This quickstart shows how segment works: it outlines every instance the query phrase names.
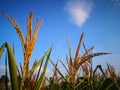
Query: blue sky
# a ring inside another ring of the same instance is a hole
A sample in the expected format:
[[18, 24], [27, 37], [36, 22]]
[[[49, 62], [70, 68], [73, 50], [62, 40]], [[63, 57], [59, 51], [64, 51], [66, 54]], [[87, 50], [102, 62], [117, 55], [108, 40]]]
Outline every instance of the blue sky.
[[[68, 55], [68, 50], [66, 38], [68, 38], [72, 49], [72, 53], [73, 57], [80, 38], [82, 32], [86, 33], [85, 34], [84, 41], [86, 45], [87, 49], [93, 46], [95, 47], [93, 52], [109, 52], [113, 53], [111, 55], [96, 57], [93, 59], [93, 63], [94, 67], [98, 64], [100, 64], [105, 67], [106, 67], [106, 63], [109, 63], [116, 67], [115, 68], [120, 70], [119, 66], [120, 66], [120, 34], [120, 0], [0, 0], [0, 47], [6, 40], [12, 47], [14, 41], [15, 51], [15, 56], [17, 64], [24, 61], [23, 60], [23, 55], [20, 41], [14, 28], [2, 14], [2, 11], [5, 11], [8, 15], [9, 16], [13, 16], [16, 20], [20, 27], [24, 36], [26, 35], [26, 16], [29, 16], [30, 11], [32, 10], [33, 12], [33, 24], [36, 20], [38, 16], [43, 20], [43, 23], [41, 27], [38, 35], [37, 40], [32, 56], [30, 60], [30, 67], [33, 63], [35, 58], [39, 59], [50, 46], [51, 44], [55, 44], [52, 51], [51, 58], [56, 62], [58, 58], [65, 62], [65, 57], [67, 53]], [[4, 54], [0, 60], [0, 76], [2, 72], [3, 74], [4, 59]], [[84, 50], [82, 49], [80, 54], [84, 53]], [[51, 68], [51, 64], [47, 67]]]

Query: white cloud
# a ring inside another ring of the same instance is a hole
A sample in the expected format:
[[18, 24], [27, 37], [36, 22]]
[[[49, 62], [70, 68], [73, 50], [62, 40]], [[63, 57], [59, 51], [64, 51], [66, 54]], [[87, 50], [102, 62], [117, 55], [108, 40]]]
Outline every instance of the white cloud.
[[[5, 75], [5, 66], [4, 65], [0, 65], [0, 76], [3, 75]], [[8, 67], [7, 65], [7, 70], [9, 74], [9, 72]]]
[[85, 23], [89, 16], [92, 8], [93, 3], [92, 0], [87, 1], [89, 0], [69, 0], [66, 5], [65, 9], [68, 13], [70, 17], [69, 18], [70, 21], [79, 27], [80, 27]]
[[[51, 71], [48, 67], [46, 70], [46, 77], [48, 77], [52, 76], [52, 71], [51, 73], [52, 69]], [[35, 73], [38, 73], [39, 67], [37, 67], [37, 70], [36, 68]], [[42, 72], [44, 68], [42, 66], [41, 68], [41, 72]]]
[[[5, 75], [5, 66], [4, 65], [0, 65], [0, 76]], [[52, 69], [51, 71], [48, 67], [46, 70], [46, 76], [48, 77], [52, 76], [53, 72], [52, 74]], [[7, 65], [8, 76], [9, 78], [9, 67]], [[38, 73], [39, 67], [37, 67], [37, 70], [36, 68], [35, 73]], [[41, 71], [43, 71], [43, 67], [42, 66]]]

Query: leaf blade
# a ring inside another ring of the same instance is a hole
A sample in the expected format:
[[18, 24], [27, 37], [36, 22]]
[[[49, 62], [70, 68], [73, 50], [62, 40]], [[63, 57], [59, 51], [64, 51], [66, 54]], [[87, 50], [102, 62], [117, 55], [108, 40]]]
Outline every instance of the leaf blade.
[[18, 84], [17, 73], [16, 64], [13, 51], [9, 44], [6, 42], [5, 42], [0, 49], [0, 56], [1, 56], [4, 50], [4, 48], [7, 48], [8, 57], [8, 61], [10, 74], [11, 84], [12, 90], [20, 90], [18, 88]]

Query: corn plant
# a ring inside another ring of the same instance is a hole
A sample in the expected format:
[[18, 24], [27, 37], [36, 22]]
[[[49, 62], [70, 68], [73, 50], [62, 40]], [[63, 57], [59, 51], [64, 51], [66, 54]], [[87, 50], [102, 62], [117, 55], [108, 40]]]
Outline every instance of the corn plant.
[[[3, 14], [7, 19], [8, 19], [11, 24], [13, 24], [14, 27], [17, 32], [22, 44], [24, 56], [24, 64], [23, 69], [24, 67], [23, 75], [27, 73], [29, 71], [29, 67], [28, 64], [29, 66], [29, 61], [33, 50], [35, 45], [38, 33], [39, 30], [41, 25], [42, 25], [42, 20], [38, 19], [40, 18], [37, 19], [34, 31], [33, 35], [32, 32], [32, 26], [33, 14], [34, 13], [30, 12], [30, 16], [28, 20], [28, 17], [26, 17], [27, 29], [26, 42], [24, 39], [23, 35], [19, 26], [13, 17], [11, 18], [10, 19], [4, 11]], [[37, 22], [41, 21], [40, 22], [40, 23]]]
[[[92, 51], [94, 47], [91, 47], [91, 48], [87, 50], [84, 44], [83, 44], [85, 51], [86, 52], [82, 55], [79, 55], [80, 49], [83, 42], [84, 33], [82, 33], [82, 34], [79, 41], [78, 46], [76, 50], [76, 52], [74, 58], [72, 57], [71, 50], [69, 42], [68, 43], [69, 58], [66, 54], [66, 60], [68, 67], [66, 67], [62, 61], [60, 61], [63, 66], [66, 70], [68, 74], [68, 79], [65, 78], [65, 77], [55, 65], [52, 61], [51, 59], [51, 62], [56, 69], [60, 75], [64, 80], [71, 88], [71, 89], [76, 90], [77, 90], [78, 87], [82, 87], [81, 90], [82, 90], [83, 87], [83, 90], [85, 90], [86, 86], [91, 83], [91, 78], [88, 77], [93, 76], [92, 73], [93, 73], [92, 70], [92, 59], [93, 57], [102, 55], [111, 54], [109, 53], [103, 52], [91, 53], [91, 51]], [[81, 69], [79, 68], [82, 68], [82, 71], [85, 72], [85, 73], [83, 77], [82, 82], [77, 82], [77, 80], [78, 80], [80, 76], [78, 76], [79, 69], [80, 71]], [[89, 68], [88, 64], [88, 62], [91, 66]], [[91, 89], [93, 88], [91, 84]], [[81, 86], [82, 85], [84, 86]]]
[[[27, 26], [27, 30], [26, 41], [24, 39], [23, 35], [19, 26], [13, 17], [12, 18], [8, 17], [8, 16], [4, 11], [3, 14], [14, 27], [17, 32], [18, 35], [22, 44], [24, 59], [24, 65], [22, 66], [21, 62], [20, 65], [20, 70], [17, 66], [15, 60], [13, 51], [7, 42], [3, 44], [1, 48], [0, 49], [0, 56], [1, 56], [3, 52], [5, 47], [7, 48], [8, 56], [9, 66], [10, 74], [11, 84], [12, 90], [31, 90], [35, 89], [36, 90], [41, 89], [44, 82], [45, 75], [48, 63], [52, 48], [52, 46], [47, 50], [40, 60], [34, 62], [34, 63], [31, 69], [29, 69], [29, 61], [32, 54], [32, 52], [34, 48], [36, 41], [38, 33], [39, 30], [41, 25], [42, 25], [42, 20], [41, 20], [38, 18], [36, 22], [35, 28], [33, 34], [32, 33], [32, 26], [33, 14], [34, 13], [30, 12], [30, 18], [26, 17]], [[36, 76], [36, 74], [34, 74], [34, 71], [40, 66], [39, 71]], [[46, 59], [43, 70], [41, 70], [42, 62], [43, 64], [44, 59]]]

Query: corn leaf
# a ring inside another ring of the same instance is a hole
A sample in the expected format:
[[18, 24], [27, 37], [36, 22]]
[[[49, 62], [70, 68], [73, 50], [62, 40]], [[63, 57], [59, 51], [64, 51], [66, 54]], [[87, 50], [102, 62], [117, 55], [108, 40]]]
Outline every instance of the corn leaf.
[[24, 78], [23, 81], [34, 72], [37, 68], [43, 61], [47, 55], [51, 52], [52, 46], [51, 46], [42, 57], [32, 68]]
[[93, 75], [95, 75], [95, 73], [97, 70], [98, 69], [101, 71], [105, 78], [106, 78], [106, 76], [103, 70], [101, 65], [97, 65], [94, 71], [93, 70]]
[[11, 84], [12, 90], [18, 90], [18, 84], [17, 73], [16, 64], [13, 51], [9, 44], [6, 42], [5, 42], [0, 49], [0, 57], [1, 57], [5, 47], [6, 48], [7, 48], [8, 57], [8, 61], [10, 74]]
[[45, 78], [45, 75], [48, 63], [52, 49], [53, 48], [50, 48], [48, 53], [46, 61], [44, 66], [43, 71], [38, 81], [35, 85], [35, 88], [33, 89], [37, 90], [41, 89], [42, 86]]
[[67, 80], [57, 67], [50, 58], [50, 61], [54, 67], [58, 72], [60, 75], [66, 82], [72, 89], [74, 88]]

